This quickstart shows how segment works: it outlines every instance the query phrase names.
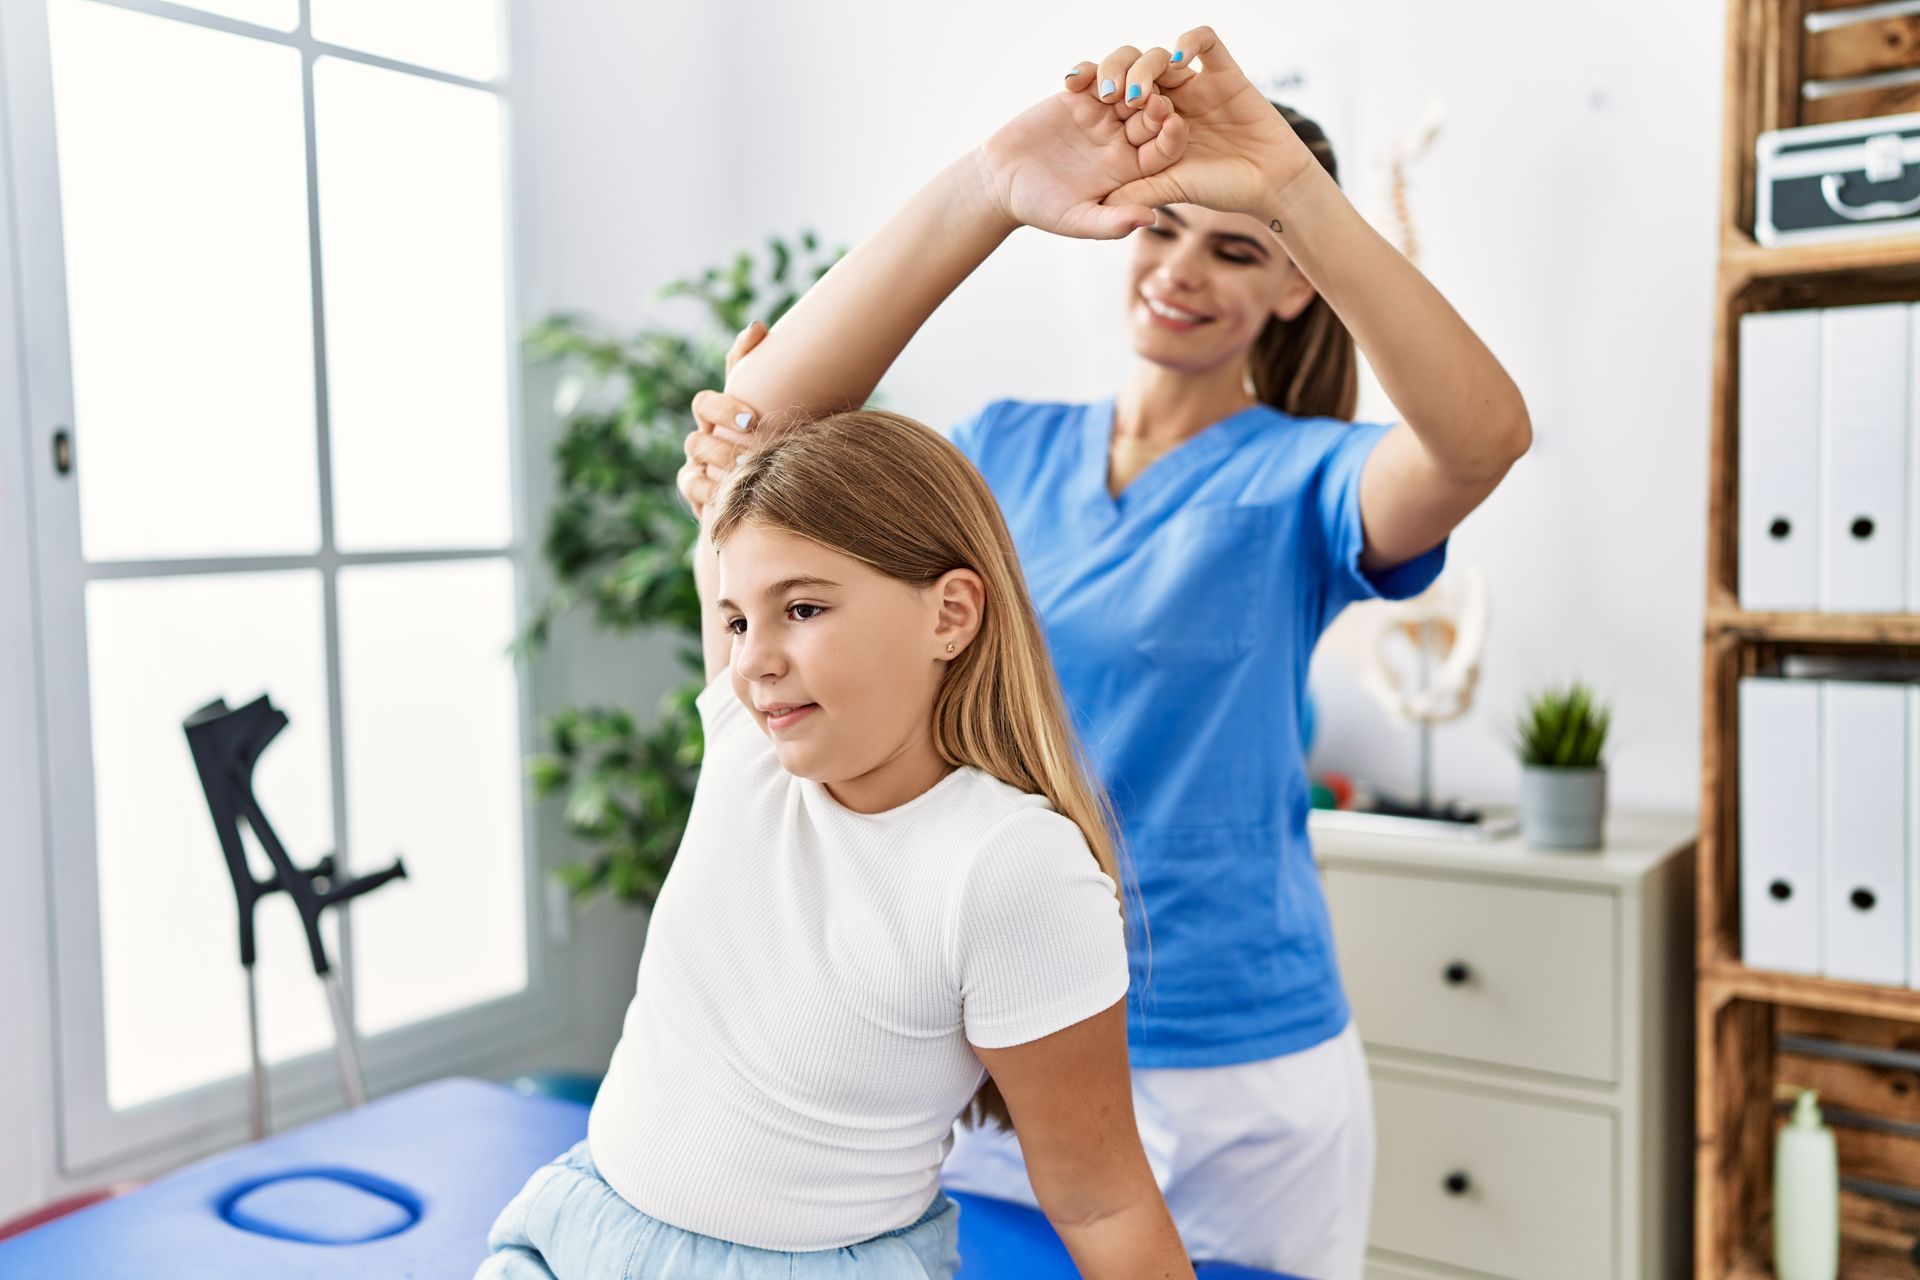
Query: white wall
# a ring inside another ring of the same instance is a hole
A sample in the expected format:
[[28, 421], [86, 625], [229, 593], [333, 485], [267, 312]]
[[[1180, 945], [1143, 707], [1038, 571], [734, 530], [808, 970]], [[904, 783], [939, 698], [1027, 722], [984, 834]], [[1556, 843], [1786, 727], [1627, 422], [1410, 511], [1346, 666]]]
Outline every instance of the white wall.
[[[837, 240], [859, 238], [924, 179], [1058, 82], [1063, 68], [1121, 45], [1169, 45], [1188, 26], [1211, 23], [1256, 78], [1305, 71], [1301, 102], [1323, 103], [1350, 196], [1376, 226], [1388, 226], [1382, 156], [1442, 98], [1448, 115], [1441, 139], [1411, 174], [1424, 269], [1502, 359], [1526, 395], [1536, 428], [1535, 449], [1453, 539], [1452, 560], [1485, 567], [1495, 615], [1477, 712], [1437, 733], [1439, 789], [1499, 800], [1517, 793], [1517, 772], [1501, 736], [1524, 690], [1571, 672], [1585, 675], [1618, 700], [1614, 798], [1653, 807], [1694, 807], [1697, 794], [1711, 302], [1717, 203], [1722, 6], [1639, 0], [1595, 9], [1489, 0], [1459, 6], [1387, 0], [1075, 6], [979, 0], [960, 9], [846, 0], [829, 5], [748, 4], [719, 63], [738, 126], [724, 206], [740, 235], [810, 223]], [[1121, 323], [1123, 244], [1074, 243], [1023, 230], [933, 320], [882, 386], [889, 407], [940, 424], [995, 396], [1093, 397], [1116, 388], [1127, 354]], [[1411, 786], [1415, 742], [1323, 660], [1315, 668], [1321, 728], [1314, 764]]]

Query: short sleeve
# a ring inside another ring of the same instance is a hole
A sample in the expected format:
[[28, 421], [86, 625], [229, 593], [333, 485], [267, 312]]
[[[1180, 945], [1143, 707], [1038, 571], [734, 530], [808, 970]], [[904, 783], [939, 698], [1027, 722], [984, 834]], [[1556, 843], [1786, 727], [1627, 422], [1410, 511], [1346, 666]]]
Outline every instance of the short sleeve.
[[1407, 599], [1429, 588], [1445, 566], [1447, 539], [1412, 559], [1372, 574], [1360, 567], [1366, 541], [1360, 506], [1360, 479], [1366, 459], [1392, 427], [1381, 424], [1356, 424], [1341, 428], [1321, 467], [1315, 505], [1324, 549], [1328, 552], [1328, 577], [1321, 625], [1329, 623], [1350, 602], [1370, 598]]
[[981, 466], [982, 446], [993, 426], [1005, 401], [996, 401], [986, 405], [973, 415], [952, 426], [943, 434], [978, 470]]
[[953, 949], [967, 1041], [978, 1048], [1003, 1048], [1039, 1039], [1110, 1008], [1126, 995], [1128, 974], [1124, 927], [1113, 881], [1100, 870], [1077, 826], [1059, 813], [1035, 805], [996, 825], [980, 847], [960, 892], [954, 924]]

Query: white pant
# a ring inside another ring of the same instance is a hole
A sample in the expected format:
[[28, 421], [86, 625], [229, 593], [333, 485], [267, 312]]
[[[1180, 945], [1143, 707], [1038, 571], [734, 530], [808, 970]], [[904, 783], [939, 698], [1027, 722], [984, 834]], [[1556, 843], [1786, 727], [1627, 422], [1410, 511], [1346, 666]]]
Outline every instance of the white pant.
[[[1196, 1261], [1222, 1261], [1283, 1272], [1309, 1280], [1362, 1280], [1374, 1169], [1375, 1137], [1371, 1089], [1358, 1032], [1351, 1023], [1340, 1035], [1307, 1050], [1263, 1061], [1209, 1068], [1137, 1069], [1133, 1072], [1134, 1103], [1143, 1147], [1189, 1253]], [[942, 1175], [946, 1187], [1036, 1205], [1017, 1140], [1010, 1132], [991, 1129], [959, 1131]]]

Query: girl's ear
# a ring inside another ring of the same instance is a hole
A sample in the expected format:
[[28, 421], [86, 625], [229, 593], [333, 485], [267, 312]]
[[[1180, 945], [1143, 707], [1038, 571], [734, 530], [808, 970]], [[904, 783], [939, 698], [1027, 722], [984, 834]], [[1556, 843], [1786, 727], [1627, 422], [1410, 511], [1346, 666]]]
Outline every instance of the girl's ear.
[[984, 614], [984, 583], [978, 573], [968, 568], [950, 570], [933, 584], [929, 595], [937, 606], [936, 624], [933, 636], [935, 660], [950, 660], [962, 652], [978, 633]]

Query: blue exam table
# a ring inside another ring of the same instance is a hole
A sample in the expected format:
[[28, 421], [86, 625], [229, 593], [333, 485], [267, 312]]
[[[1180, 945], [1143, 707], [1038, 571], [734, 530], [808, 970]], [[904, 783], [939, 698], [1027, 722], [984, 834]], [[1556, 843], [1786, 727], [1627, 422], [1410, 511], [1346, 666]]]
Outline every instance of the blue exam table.
[[[587, 1108], [575, 1102], [522, 1094], [479, 1080], [449, 1079], [410, 1090], [200, 1162], [127, 1195], [88, 1208], [0, 1243], [0, 1279], [25, 1280], [469, 1280], [484, 1255], [486, 1231], [499, 1210], [532, 1172], [585, 1135]], [[1023, 1207], [960, 1193], [962, 1280], [1044, 1280], [1076, 1274], [1057, 1237], [1041, 1215]], [[1210, 1280], [1276, 1280], [1271, 1273], [1204, 1263], [1197, 1272]]]

